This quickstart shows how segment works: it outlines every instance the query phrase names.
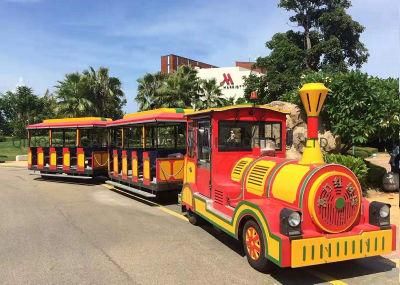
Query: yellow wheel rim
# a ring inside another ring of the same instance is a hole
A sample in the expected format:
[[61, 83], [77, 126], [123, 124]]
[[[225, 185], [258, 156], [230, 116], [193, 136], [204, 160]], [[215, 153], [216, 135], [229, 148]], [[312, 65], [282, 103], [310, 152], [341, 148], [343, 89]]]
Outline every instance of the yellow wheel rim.
[[246, 230], [245, 239], [247, 251], [252, 260], [258, 260], [260, 256], [261, 252], [261, 246], [260, 237], [255, 228], [251, 226]]

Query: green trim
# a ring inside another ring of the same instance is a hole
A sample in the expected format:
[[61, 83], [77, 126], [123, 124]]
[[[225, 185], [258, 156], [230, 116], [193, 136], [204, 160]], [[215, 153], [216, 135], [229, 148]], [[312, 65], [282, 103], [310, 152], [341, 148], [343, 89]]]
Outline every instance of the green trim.
[[175, 108], [176, 113], [184, 113], [184, 109], [182, 108]]
[[355, 252], [355, 240], [353, 240], [352, 243], [352, 253], [354, 256]]
[[344, 254], [347, 255], [347, 241], [345, 241], [345, 247]]
[[303, 246], [303, 261], [307, 260], [306, 259], [306, 246]]
[[385, 239], [383, 235], [382, 237], [382, 250], [384, 250], [385, 246]]
[[[250, 216], [256, 220], [261, 229], [263, 233], [263, 237], [265, 248], [265, 256], [270, 260], [279, 266], [281, 266], [282, 260], [282, 242], [280, 238], [272, 233], [269, 227], [269, 225], [263, 213], [260, 208], [256, 205], [247, 201], [242, 201], [237, 205], [230, 221], [220, 216], [216, 213], [208, 209], [206, 201], [201, 197], [193, 195], [193, 200], [198, 199], [205, 203], [205, 208], [206, 212], [210, 214], [216, 218], [228, 224], [234, 228], [235, 232], [233, 233], [222, 227], [223, 226], [218, 225], [200, 213], [196, 211], [195, 203], [193, 204], [193, 208], [194, 212], [203, 218], [211, 224], [215, 226], [223, 231], [232, 237], [238, 239], [239, 235], [238, 231], [239, 227], [237, 223], [234, 227], [233, 222], [239, 208], [243, 205], [246, 205], [254, 209], [247, 209], [241, 212], [237, 219], [239, 224], [241, 220], [244, 216]], [[266, 225], [271, 238], [279, 242], [279, 260], [277, 260], [268, 253], [268, 248], [266, 232], [262, 226], [262, 224], [256, 213], [257, 210], [262, 217]]]
[[362, 244], [363, 240], [361, 238], [360, 240], [360, 254], [364, 253], [363, 252], [363, 242]]
[[376, 252], [378, 248], [378, 239], [379, 238], [375, 237], [375, 248], [374, 246], [375, 250]]

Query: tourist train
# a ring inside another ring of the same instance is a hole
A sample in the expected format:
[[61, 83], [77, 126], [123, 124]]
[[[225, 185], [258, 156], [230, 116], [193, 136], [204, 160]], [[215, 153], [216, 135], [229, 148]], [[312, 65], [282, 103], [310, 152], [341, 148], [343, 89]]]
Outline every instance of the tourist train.
[[30, 144], [27, 167], [44, 175], [70, 175], [87, 177], [108, 176], [108, 185], [150, 198], [162, 193], [179, 192], [180, 204], [190, 223], [195, 224], [206, 221], [242, 242], [244, 251], [251, 266], [260, 271], [268, 271], [274, 263], [281, 267], [300, 267], [391, 253], [396, 247], [396, 227], [390, 223], [390, 205], [378, 202], [369, 202], [363, 198], [361, 186], [355, 174], [343, 165], [324, 163], [318, 140], [318, 118], [329, 90], [322, 83], [309, 83], [300, 88], [300, 96], [308, 117], [308, 137], [301, 160], [286, 159], [286, 112], [268, 106], [241, 105], [197, 111], [168, 108], [128, 114], [122, 119], [113, 121], [100, 118], [85, 118], [46, 120], [40, 124], [28, 126]]

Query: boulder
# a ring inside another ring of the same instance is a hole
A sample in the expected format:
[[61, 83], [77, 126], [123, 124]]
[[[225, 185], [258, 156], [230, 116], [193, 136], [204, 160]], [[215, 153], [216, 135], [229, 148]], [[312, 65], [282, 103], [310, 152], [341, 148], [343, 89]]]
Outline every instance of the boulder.
[[[295, 104], [287, 102], [279, 101], [273, 101], [265, 106], [273, 107], [279, 111], [283, 111], [288, 112], [287, 116], [286, 125], [287, 130], [291, 129], [293, 132], [293, 141], [292, 145], [286, 147], [290, 148], [287, 153], [287, 157], [293, 158], [296, 157], [300, 157], [307, 138], [307, 118], [303, 108]], [[332, 132], [320, 128], [319, 133], [319, 139], [322, 150], [326, 152], [333, 152], [337, 151], [340, 146], [340, 141], [338, 136], [334, 136]], [[320, 127], [324, 124], [320, 123]]]

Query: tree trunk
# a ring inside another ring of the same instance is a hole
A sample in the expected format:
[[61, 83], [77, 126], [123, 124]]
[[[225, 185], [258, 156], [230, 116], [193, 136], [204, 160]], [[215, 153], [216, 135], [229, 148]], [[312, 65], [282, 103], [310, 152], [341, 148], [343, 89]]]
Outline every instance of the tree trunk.
[[307, 52], [306, 53], [306, 60], [305, 58], [306, 63], [306, 67], [309, 69], [311, 69], [311, 67], [309, 61], [309, 57], [308, 52], [311, 48], [310, 30], [310, 25], [309, 16], [307, 11], [305, 11], [305, 16], [306, 18], [304, 27], [305, 33], [304, 32], [305, 38], [305, 47]]

